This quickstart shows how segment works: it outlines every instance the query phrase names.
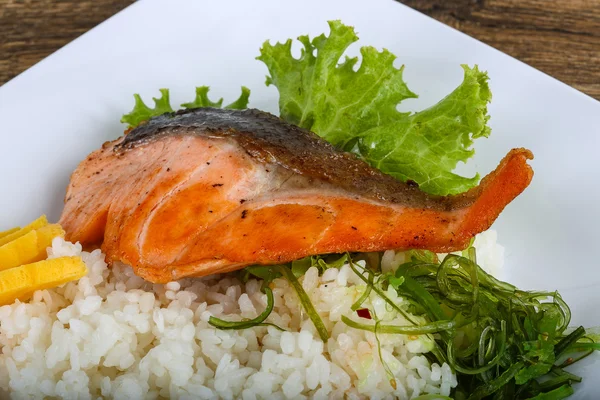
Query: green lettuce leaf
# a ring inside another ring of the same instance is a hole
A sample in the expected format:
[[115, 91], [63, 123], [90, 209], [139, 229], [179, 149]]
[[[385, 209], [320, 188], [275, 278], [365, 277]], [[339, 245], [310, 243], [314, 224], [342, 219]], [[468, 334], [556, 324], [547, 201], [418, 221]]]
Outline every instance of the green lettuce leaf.
[[128, 124], [129, 127], [134, 127], [154, 116], [161, 115], [168, 112], [174, 112], [170, 104], [169, 93], [169, 89], [159, 89], [161, 94], [161, 98], [152, 98], [155, 104], [155, 108], [150, 108], [144, 103], [139, 94], [134, 94], [135, 104], [133, 110], [129, 113], [122, 116], [121, 122]]
[[[164, 114], [165, 113], [174, 111], [170, 104], [169, 93], [169, 89], [160, 89], [161, 98], [153, 98], [156, 107], [151, 108], [146, 105], [138, 94], [134, 94], [135, 102], [134, 108], [130, 113], [123, 115], [121, 122], [127, 124], [131, 128], [136, 126], [152, 117]], [[222, 108], [223, 99], [222, 98], [213, 103], [208, 97], [208, 93], [210, 89], [208, 86], [196, 87], [196, 97], [193, 102], [185, 103], [181, 105], [184, 108], [190, 108], [207, 107]], [[248, 106], [250, 91], [247, 87], [242, 86], [241, 90], [241, 94], [239, 98], [223, 108], [230, 109], [244, 109]]]
[[471, 148], [474, 139], [489, 136], [487, 105], [491, 99], [487, 74], [474, 67], [463, 66], [465, 74], [462, 84], [436, 105], [418, 113], [397, 112], [397, 105], [404, 99], [416, 97], [408, 88], [402, 77], [403, 68], [394, 68], [393, 63], [397, 57], [385, 49], [381, 51], [369, 46], [360, 48], [362, 59], [359, 67], [355, 68], [359, 58], [342, 57], [347, 48], [358, 39], [352, 27], [346, 26], [339, 21], [330, 21], [330, 36], [321, 35], [311, 40], [306, 35], [298, 38], [303, 47], [300, 58], [294, 58], [291, 53], [292, 40], [273, 45], [265, 41], [258, 57], [269, 69], [266, 85], [276, 85], [280, 95], [279, 104], [281, 117], [290, 122], [311, 130], [341, 149], [354, 152], [375, 167], [403, 181], [412, 180], [419, 184], [422, 190], [435, 194], [443, 195], [463, 192], [477, 184], [480, 176], [462, 177], [452, 172], [460, 161], [465, 162], [475, 153]]
[[[222, 108], [223, 98], [221, 98], [215, 102], [210, 101], [208, 97], [209, 87], [207, 86], [196, 87], [196, 97], [194, 101], [189, 103], [183, 103], [181, 106], [185, 108], [212, 107], [215, 108]], [[249, 101], [250, 91], [247, 87], [242, 86], [242, 92], [239, 98], [232, 103], [224, 107], [226, 109], [246, 109]]]
[[276, 86], [280, 94], [279, 104], [281, 117], [292, 123], [313, 131], [335, 145], [344, 147], [355, 138], [357, 134], [375, 126], [382, 125], [395, 121], [398, 116], [405, 115], [396, 111], [397, 104], [407, 98], [417, 97], [408, 88], [402, 78], [403, 68], [397, 69], [392, 65], [396, 57], [387, 50], [379, 51], [372, 47], [361, 47], [361, 52], [363, 60], [358, 70], [354, 71], [358, 58], [347, 58], [339, 65], [341, 57], [350, 44], [358, 40], [352, 27], [345, 26], [340, 21], [329, 21], [331, 32], [329, 38], [322, 34], [311, 41], [308, 36], [301, 36], [297, 39], [303, 44], [300, 59], [295, 59], [291, 54], [292, 39], [272, 46], [267, 40], [260, 51], [261, 55], [256, 58], [267, 64], [270, 74], [265, 84]]
[[459, 162], [465, 162], [475, 154], [471, 147], [474, 139], [488, 136], [491, 132], [488, 126], [487, 104], [491, 98], [491, 93], [487, 84], [487, 75], [476, 68], [464, 67], [464, 79], [461, 85], [445, 98], [435, 105], [425, 110], [403, 117], [392, 123], [376, 127], [361, 133], [358, 144], [359, 154], [375, 167], [403, 181], [412, 180], [418, 183], [421, 189], [430, 193], [441, 195], [461, 193], [476, 185], [480, 179], [478, 174], [473, 177], [463, 177], [452, 172]]

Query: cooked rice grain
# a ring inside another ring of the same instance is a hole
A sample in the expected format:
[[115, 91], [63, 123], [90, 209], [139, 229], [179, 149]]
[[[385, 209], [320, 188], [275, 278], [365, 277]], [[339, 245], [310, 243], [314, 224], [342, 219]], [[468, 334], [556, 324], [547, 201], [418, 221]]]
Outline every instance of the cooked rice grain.
[[[81, 255], [89, 270], [86, 277], [52, 290], [37, 291], [29, 302], [0, 307], [0, 387], [7, 388], [11, 398], [20, 399], [51, 397], [70, 399], [114, 398], [119, 399], [233, 399], [305, 399], [413, 398], [427, 392], [448, 395], [457, 382], [448, 365], [430, 364], [422, 354], [432, 347], [426, 338], [379, 334], [382, 357], [394, 375], [396, 388], [391, 387], [380, 359], [375, 334], [349, 328], [340, 321], [341, 315], [352, 315], [350, 308], [365, 288], [364, 284], [347, 265], [338, 270], [330, 268], [320, 277], [315, 267], [308, 270], [301, 282], [331, 333], [331, 338], [325, 345], [319, 338], [312, 323], [302, 311], [294, 290], [282, 278], [274, 282], [275, 307], [268, 321], [287, 330], [282, 332], [272, 327], [259, 327], [236, 331], [218, 330], [208, 324], [210, 315], [225, 319], [253, 318], [266, 307], [266, 296], [260, 292], [261, 283], [255, 280], [243, 284], [232, 275], [213, 276], [200, 279], [187, 279], [162, 285], [149, 284], [133, 274], [131, 268], [119, 263], [108, 269], [101, 251], [83, 252], [81, 246], [56, 238], [48, 252], [50, 257]], [[489, 265], [499, 265], [502, 254], [495, 242], [495, 233], [490, 232], [478, 237], [479, 257]], [[402, 317], [389, 310], [382, 299], [373, 294], [366, 303], [381, 320], [399, 324], [407, 323]], [[401, 254], [386, 252], [383, 268], [391, 269], [403, 259]], [[403, 302], [391, 289], [387, 294], [402, 306]]]

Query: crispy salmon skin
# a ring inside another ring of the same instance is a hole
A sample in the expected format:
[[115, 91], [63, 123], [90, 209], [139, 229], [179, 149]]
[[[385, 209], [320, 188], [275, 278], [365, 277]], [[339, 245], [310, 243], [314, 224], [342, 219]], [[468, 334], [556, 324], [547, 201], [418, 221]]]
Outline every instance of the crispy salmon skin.
[[239, 269], [247, 265], [280, 263], [316, 254], [415, 248], [446, 252], [464, 249], [473, 236], [489, 228], [504, 208], [529, 185], [534, 173], [526, 161], [534, 157], [528, 149], [513, 149], [478, 186], [458, 196], [429, 196], [414, 185], [401, 182], [371, 167], [352, 154], [339, 151], [313, 133], [289, 124], [270, 114], [256, 110], [230, 110], [199, 108], [155, 117], [118, 140], [106, 143], [87, 157], [72, 174], [60, 222], [68, 240], [86, 245], [101, 245], [110, 262], [121, 261], [132, 266], [137, 274], [149, 281], [162, 283], [188, 276], [200, 276]]

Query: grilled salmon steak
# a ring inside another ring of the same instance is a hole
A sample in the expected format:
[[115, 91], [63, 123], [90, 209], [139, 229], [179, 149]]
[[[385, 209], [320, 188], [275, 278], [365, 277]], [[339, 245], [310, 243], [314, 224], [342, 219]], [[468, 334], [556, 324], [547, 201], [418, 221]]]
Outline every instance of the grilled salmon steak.
[[533, 172], [526, 161], [533, 156], [527, 149], [513, 149], [501, 162], [497, 169], [484, 178], [479, 186], [459, 195], [442, 197], [425, 194], [414, 184], [401, 182], [371, 167], [352, 154], [339, 151], [313, 133], [289, 124], [270, 114], [256, 110], [243, 111], [200, 108], [157, 116], [89, 155], [72, 174], [61, 219], [68, 240], [86, 245], [101, 245], [109, 262], [120, 261], [133, 266], [135, 273], [149, 281], [162, 283], [188, 276], [199, 276], [235, 270], [251, 264], [271, 264], [291, 261], [308, 255], [392, 249], [427, 249], [438, 252], [448, 252], [465, 248], [473, 236], [489, 228], [504, 208], [529, 185]]

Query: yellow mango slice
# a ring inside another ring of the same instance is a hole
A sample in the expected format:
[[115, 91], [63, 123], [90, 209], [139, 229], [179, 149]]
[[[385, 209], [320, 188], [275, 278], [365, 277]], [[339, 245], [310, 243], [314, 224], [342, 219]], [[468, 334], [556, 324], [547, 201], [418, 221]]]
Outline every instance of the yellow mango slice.
[[60, 257], [54, 259], [41, 261], [2, 271], [0, 271], [0, 305], [10, 304], [17, 298], [23, 300], [37, 290], [41, 290], [56, 287], [70, 281], [79, 279], [87, 274], [87, 269], [84, 263], [80, 257]]
[[41, 228], [49, 224], [45, 215], [43, 215], [28, 225], [16, 231], [5, 236], [0, 238], [0, 246], [10, 242], [22, 236], [23, 236], [31, 231]]
[[57, 224], [51, 224], [29, 232], [22, 236], [4, 245], [0, 246], [0, 271], [18, 266], [23, 264], [27, 264], [45, 259], [47, 256], [46, 248], [51, 246], [52, 239], [58, 236], [64, 237], [65, 233], [61, 226]]
[[37, 235], [36, 231], [30, 231], [24, 235], [0, 247], [0, 271], [15, 267], [26, 263], [33, 262], [34, 258], [39, 254], [39, 250], [37, 240]]
[[10, 229], [9, 229], [5, 231], [0, 232], [0, 238], [4, 237], [17, 231], [21, 229], [20, 227], [15, 227]]
[[37, 235], [38, 249], [42, 258], [33, 261], [39, 261], [46, 258], [47, 254], [46, 249], [52, 245], [52, 240], [57, 237], [61, 237], [64, 238], [65, 232], [59, 224], [51, 224], [43, 227], [35, 231]]

